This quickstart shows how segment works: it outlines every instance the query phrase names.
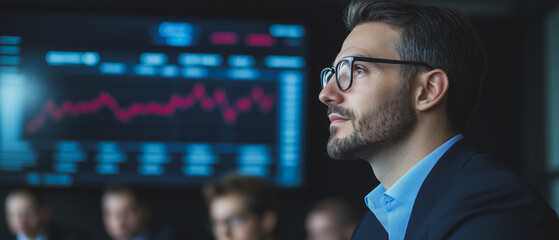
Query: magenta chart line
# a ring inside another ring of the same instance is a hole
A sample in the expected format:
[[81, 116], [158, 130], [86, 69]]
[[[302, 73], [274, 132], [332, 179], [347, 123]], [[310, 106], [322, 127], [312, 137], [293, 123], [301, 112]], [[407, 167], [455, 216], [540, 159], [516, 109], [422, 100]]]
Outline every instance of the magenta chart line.
[[104, 107], [108, 108], [117, 120], [123, 123], [127, 123], [139, 116], [153, 115], [164, 117], [172, 117], [177, 111], [186, 111], [198, 103], [203, 111], [210, 112], [217, 108], [220, 110], [224, 123], [229, 124], [234, 124], [241, 113], [247, 112], [256, 106], [261, 112], [266, 113], [271, 111], [275, 104], [275, 96], [271, 94], [267, 95], [261, 86], [254, 86], [248, 94], [237, 98], [235, 102], [229, 103], [226, 91], [220, 88], [216, 89], [210, 96], [207, 92], [206, 87], [202, 84], [196, 84], [190, 93], [184, 96], [176, 94], [171, 95], [167, 103], [163, 104], [152, 102], [145, 103], [137, 102], [132, 103], [126, 108], [121, 107], [116, 99], [110, 94], [106, 92], [102, 92], [96, 97], [90, 101], [74, 102], [67, 100], [57, 106], [54, 100], [47, 100], [40, 111], [26, 126], [25, 130], [28, 134], [32, 134], [42, 128], [45, 124], [48, 118], [54, 121], [62, 121], [67, 116], [76, 117], [82, 115], [89, 115], [97, 113]]

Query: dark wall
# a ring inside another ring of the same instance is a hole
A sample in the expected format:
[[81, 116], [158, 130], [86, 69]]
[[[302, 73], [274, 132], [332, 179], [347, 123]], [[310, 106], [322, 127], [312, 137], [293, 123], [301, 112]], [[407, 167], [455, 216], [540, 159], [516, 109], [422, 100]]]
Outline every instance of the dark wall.
[[[246, 19], [296, 19], [308, 21], [312, 36], [311, 69], [308, 85], [308, 110], [306, 122], [306, 186], [297, 190], [281, 190], [282, 210], [280, 214], [279, 239], [305, 239], [304, 218], [309, 206], [320, 198], [328, 196], [344, 196], [362, 211], [366, 210], [362, 199], [377, 183], [368, 163], [361, 161], [337, 161], [329, 159], [325, 150], [329, 123], [325, 112], [326, 108], [317, 100], [320, 88], [318, 75], [323, 67], [329, 66], [336, 55], [346, 34], [342, 21], [343, 4], [328, 2], [279, 1], [274, 3], [265, 1], [224, 1], [205, 3], [157, 1], [159, 5], [121, 2], [117, 4], [106, 1], [87, 1], [91, 4], [72, 5], [63, 1], [47, 3], [29, 1], [24, 4], [15, 4], [3, 7], [43, 10], [138, 14], [180, 14], [207, 17], [230, 17]], [[534, 16], [519, 18], [477, 18], [473, 20], [485, 42], [489, 60], [489, 67], [480, 102], [471, 126], [466, 135], [482, 148], [495, 153], [521, 174], [527, 175], [525, 155], [526, 136], [524, 119], [526, 114], [523, 105], [532, 96], [524, 91], [526, 71], [524, 64], [526, 58], [537, 58], [537, 51], [524, 51], [524, 46], [530, 45], [530, 41], [541, 41], [541, 36], [536, 35], [529, 39], [524, 38], [530, 29], [520, 27], [528, 19], [537, 23], [542, 20]], [[155, 222], [174, 226], [186, 231], [192, 239], [206, 239], [210, 237], [207, 228], [207, 213], [198, 189], [146, 189], [153, 207]], [[106, 239], [100, 215], [100, 188], [63, 189], [49, 188], [43, 190], [54, 211], [54, 220], [57, 224], [70, 227], [94, 240]], [[6, 239], [8, 234], [4, 217], [0, 221], [0, 239]], [[0, 190], [0, 199], [4, 199], [8, 189], [4, 188]], [[0, 215], [5, 215], [3, 205], [0, 209]], [[542, 82], [542, 78], [529, 80]], [[536, 113], [533, 118], [542, 118]]]

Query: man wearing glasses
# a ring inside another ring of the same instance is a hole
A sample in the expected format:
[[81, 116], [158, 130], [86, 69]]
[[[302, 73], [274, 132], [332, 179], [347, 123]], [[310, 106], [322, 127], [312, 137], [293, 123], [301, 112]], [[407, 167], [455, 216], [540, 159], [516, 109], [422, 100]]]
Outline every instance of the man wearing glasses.
[[278, 200], [275, 191], [271, 186], [257, 178], [233, 174], [225, 176], [222, 180], [205, 185], [203, 189], [203, 194], [209, 209], [211, 230], [216, 240], [271, 240], [275, 239], [274, 235], [277, 222]]
[[322, 90], [318, 99], [328, 106], [328, 116], [331, 122], [327, 152], [334, 159], [366, 159], [381, 183], [364, 198], [369, 209], [354, 233], [353, 239], [559, 239], [559, 222], [556, 214], [538, 192], [514, 173], [472, 147], [462, 135], [476, 105], [486, 64], [482, 43], [475, 29], [464, 15], [452, 9], [419, 6], [391, 1], [358, 0], [349, 4], [346, 13], [346, 24], [350, 31], [332, 67], [326, 68], [321, 73]]

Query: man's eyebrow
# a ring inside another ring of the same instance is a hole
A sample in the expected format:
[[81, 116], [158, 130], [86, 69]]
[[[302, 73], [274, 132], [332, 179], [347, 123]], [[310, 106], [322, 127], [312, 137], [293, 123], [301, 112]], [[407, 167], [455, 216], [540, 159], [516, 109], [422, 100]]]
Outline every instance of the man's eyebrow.
[[366, 58], [370, 57], [365, 55], [365, 54], [358, 54], [354, 55], [351, 56], [355, 57], [368, 57]]

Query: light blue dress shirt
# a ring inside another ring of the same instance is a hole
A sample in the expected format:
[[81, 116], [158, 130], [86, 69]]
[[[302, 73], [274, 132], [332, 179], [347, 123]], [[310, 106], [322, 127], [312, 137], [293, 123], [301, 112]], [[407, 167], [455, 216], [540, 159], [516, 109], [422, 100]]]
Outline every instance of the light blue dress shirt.
[[45, 234], [46, 233], [42, 233], [37, 236], [38, 237], [34, 239], [30, 239], [26, 237], [23, 233], [18, 233], [17, 236], [17, 240], [48, 240]]
[[458, 134], [436, 149], [419, 162], [394, 183], [387, 191], [381, 183], [365, 197], [365, 202], [368, 208], [372, 211], [389, 235], [389, 240], [403, 240], [406, 232], [407, 227], [415, 200], [422, 184], [429, 173], [440, 158], [450, 147], [464, 137], [460, 134]]

